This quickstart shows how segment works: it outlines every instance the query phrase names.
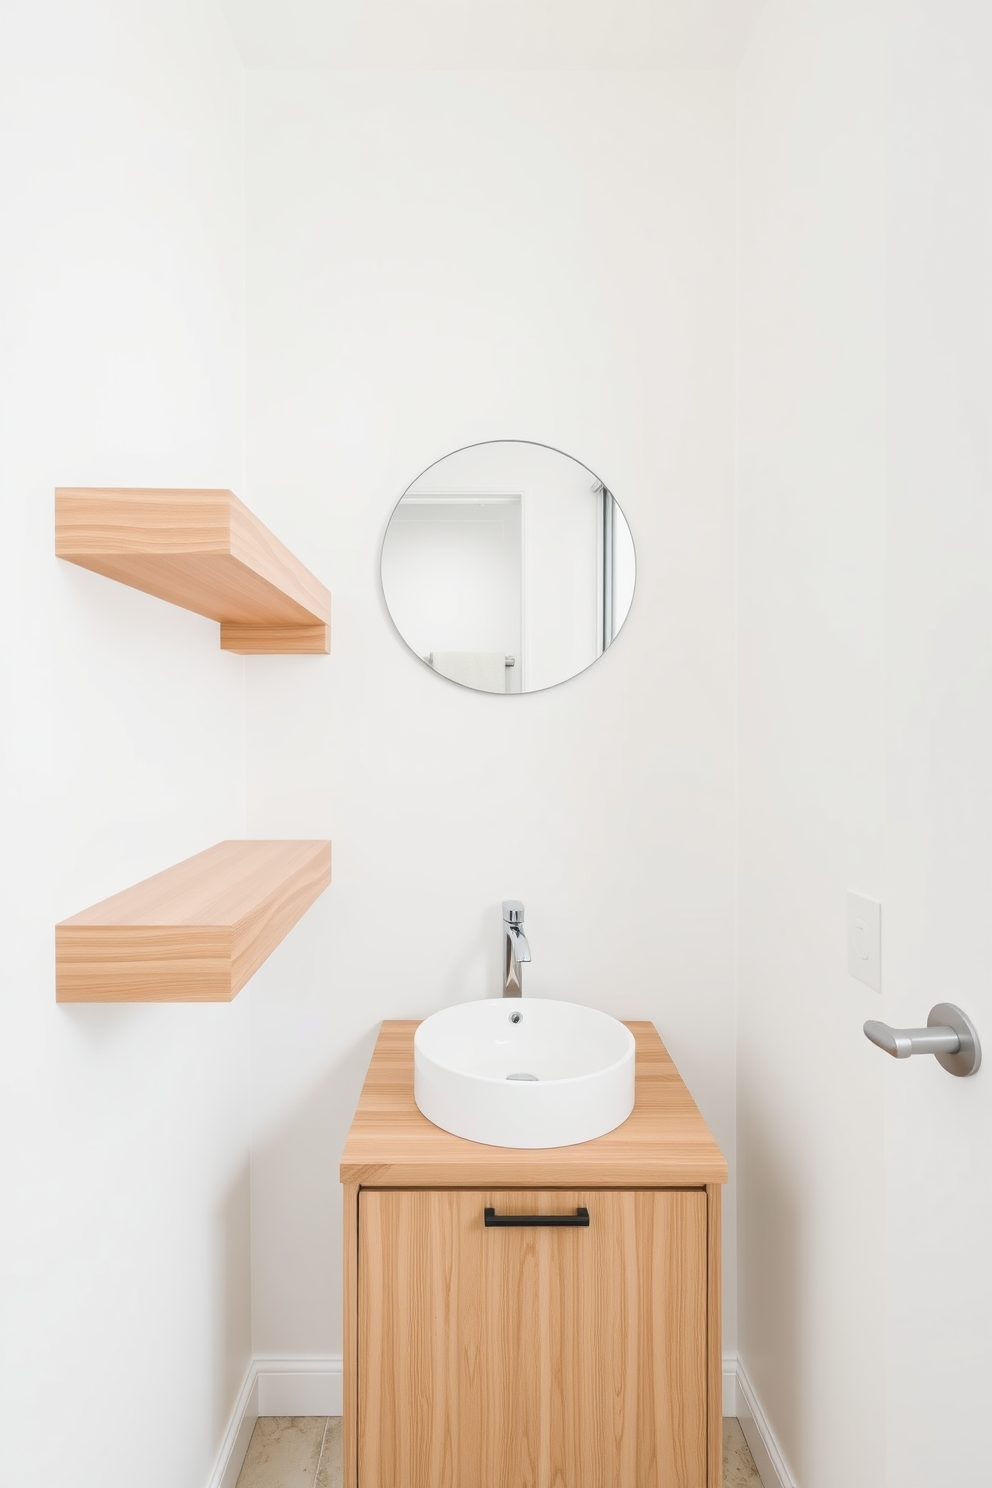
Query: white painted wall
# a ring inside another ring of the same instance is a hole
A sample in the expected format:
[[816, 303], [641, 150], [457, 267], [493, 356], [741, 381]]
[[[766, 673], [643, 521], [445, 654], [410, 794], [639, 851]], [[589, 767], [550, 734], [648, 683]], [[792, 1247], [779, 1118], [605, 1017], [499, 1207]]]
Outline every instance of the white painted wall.
[[0, 1000], [0, 1255], [0, 1482], [27, 1488], [202, 1488], [209, 1475], [249, 1358], [249, 994], [230, 1006], [55, 1006], [53, 926], [58, 919], [244, 827], [243, 661], [219, 652], [217, 626], [54, 559], [53, 490], [56, 484], [243, 484], [242, 78], [238, 60], [215, 5], [172, 0], [7, 0], [0, 12], [0, 453], [2, 654], [2, 892], [3, 994]]
[[972, 1017], [985, 1043], [986, 1066], [971, 1080], [952, 1080], [928, 1058], [885, 1068], [887, 1488], [977, 1488], [989, 1479], [987, 1415], [992, 1376], [986, 1329], [992, 1306], [989, 1248], [992, 1202], [989, 1144], [992, 1127], [992, 937], [992, 494], [992, 280], [992, 13], [976, 0], [907, 0], [891, 8], [889, 25], [888, 462], [886, 849], [883, 919], [884, 1012], [891, 1023], [918, 1024], [937, 1000], [959, 1002]]
[[395, 69], [574, 70], [732, 67], [738, 60], [766, 0], [656, 0], [651, 5], [639, 0], [570, 0], [566, 8], [557, 0], [502, 0], [498, 6], [462, 3], [458, 0], [418, 0], [415, 5], [398, 4], [396, 0], [292, 0], [221, 0], [247, 67], [255, 69]]
[[[739, 74], [739, 434], [738, 1108], [740, 1361], [801, 1488], [879, 1488], [884, 1481], [884, 1350], [883, 1057], [861, 1036], [863, 1019], [883, 1016], [882, 999], [846, 974], [845, 895], [849, 888], [883, 900], [885, 555], [884, 10], [879, 0], [770, 0]], [[888, 900], [883, 909], [883, 979], [888, 947]]]
[[[501, 897], [522, 897], [535, 960], [527, 969], [528, 995], [565, 996], [656, 1022], [730, 1160], [734, 1160], [733, 819], [734, 694], [733, 501], [734, 90], [729, 74], [252, 74], [248, 76], [248, 501], [327, 579], [335, 597], [332, 658], [263, 659], [248, 672], [249, 830], [327, 835], [334, 839], [335, 884], [253, 983], [253, 1296], [256, 1352], [332, 1355], [341, 1338], [339, 1157], [380, 1018], [423, 1016], [451, 1001], [499, 993]], [[414, 661], [391, 627], [378, 587], [379, 548], [391, 507], [418, 472], [444, 452], [492, 436], [543, 440], [582, 459], [618, 493], [637, 545], [638, 585], [629, 621], [604, 661], [565, 686], [509, 700], [453, 688]], [[726, 1344], [735, 1347], [735, 1251], [731, 1194], [726, 1235]]]

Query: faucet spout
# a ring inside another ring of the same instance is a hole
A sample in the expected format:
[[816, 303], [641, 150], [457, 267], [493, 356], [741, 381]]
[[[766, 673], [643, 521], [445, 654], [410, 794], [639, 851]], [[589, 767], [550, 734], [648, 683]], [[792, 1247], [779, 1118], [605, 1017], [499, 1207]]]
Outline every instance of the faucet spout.
[[504, 957], [504, 974], [503, 997], [520, 997], [522, 993], [522, 980], [521, 965], [532, 960], [529, 943], [522, 927], [524, 916], [524, 906], [519, 900], [503, 901]]
[[529, 943], [523, 931], [517, 927], [513, 927], [509, 932], [516, 959], [521, 963], [530, 962], [532, 958]]

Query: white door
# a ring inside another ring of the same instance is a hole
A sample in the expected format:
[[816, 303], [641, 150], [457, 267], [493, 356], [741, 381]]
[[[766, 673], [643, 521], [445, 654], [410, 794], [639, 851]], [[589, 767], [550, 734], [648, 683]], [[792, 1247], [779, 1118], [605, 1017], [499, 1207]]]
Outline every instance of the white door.
[[886, 871], [883, 905], [883, 974], [887, 1020], [918, 1026], [936, 1001], [956, 1001], [971, 1016], [985, 1042], [985, 1066], [971, 1079], [952, 1078], [931, 1057], [885, 1062], [886, 1256], [886, 1467], [888, 1488], [981, 1488], [992, 1481], [988, 1418], [992, 1387], [989, 1336], [992, 1319], [992, 5], [951, 0], [907, 0], [889, 9], [888, 473], [886, 615], [887, 734]]

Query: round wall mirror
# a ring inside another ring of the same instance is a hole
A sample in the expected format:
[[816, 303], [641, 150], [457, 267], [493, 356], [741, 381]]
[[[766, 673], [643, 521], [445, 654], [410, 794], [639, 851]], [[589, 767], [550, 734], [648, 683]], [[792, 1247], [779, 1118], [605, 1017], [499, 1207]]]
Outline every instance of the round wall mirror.
[[435, 462], [412, 483], [394, 508], [383, 542], [381, 572], [385, 602], [399, 634], [417, 657], [435, 672], [465, 687], [496, 693], [532, 692], [559, 684], [587, 668], [611, 645], [627, 617], [634, 591], [635, 557], [630, 529], [612, 492], [586, 465], [556, 450], [533, 442], [500, 440], [465, 447]]

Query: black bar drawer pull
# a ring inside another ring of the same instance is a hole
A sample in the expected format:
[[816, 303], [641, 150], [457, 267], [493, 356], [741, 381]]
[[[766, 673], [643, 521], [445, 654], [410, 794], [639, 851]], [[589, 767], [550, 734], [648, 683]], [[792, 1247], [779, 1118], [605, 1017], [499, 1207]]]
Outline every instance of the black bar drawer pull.
[[484, 1227], [589, 1227], [590, 1223], [589, 1210], [585, 1207], [577, 1207], [575, 1215], [497, 1215], [494, 1207], [485, 1207], [484, 1212]]

